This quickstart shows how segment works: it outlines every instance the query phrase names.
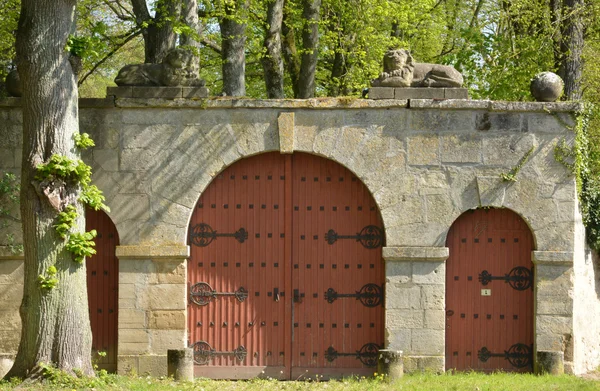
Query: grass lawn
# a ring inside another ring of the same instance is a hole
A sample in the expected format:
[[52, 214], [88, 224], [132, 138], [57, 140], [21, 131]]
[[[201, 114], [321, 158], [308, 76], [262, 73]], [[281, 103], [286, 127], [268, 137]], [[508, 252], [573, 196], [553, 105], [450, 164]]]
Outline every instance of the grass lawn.
[[220, 391], [299, 390], [322, 390], [333, 391], [350, 390], [354, 391], [381, 390], [446, 390], [475, 391], [496, 390], [519, 391], [578, 390], [600, 390], [600, 380], [591, 380], [570, 376], [546, 376], [524, 375], [501, 373], [489, 375], [477, 373], [466, 373], [451, 375], [419, 374], [404, 376], [401, 380], [389, 383], [380, 377], [365, 379], [351, 379], [323, 382], [259, 380], [243, 381], [217, 381], [198, 379], [194, 382], [176, 383], [170, 379], [145, 377], [102, 375], [94, 379], [73, 379], [54, 373], [44, 384], [28, 385], [0, 381], [0, 390], [128, 390], [190, 390], [203, 391], [216, 390]]

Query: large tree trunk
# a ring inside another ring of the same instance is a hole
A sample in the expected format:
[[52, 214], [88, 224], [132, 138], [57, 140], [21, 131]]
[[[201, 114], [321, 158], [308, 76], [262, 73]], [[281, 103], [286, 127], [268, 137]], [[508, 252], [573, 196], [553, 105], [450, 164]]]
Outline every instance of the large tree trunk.
[[225, 10], [226, 16], [221, 19], [220, 24], [222, 40], [221, 47], [223, 83], [223, 92], [228, 96], [245, 96], [246, 92], [245, 85], [245, 45], [246, 39], [245, 35], [246, 25], [243, 21], [249, 5], [249, 0], [236, 0], [234, 7], [228, 5]]
[[582, 59], [581, 59], [584, 43], [584, 30], [582, 17], [584, 12], [584, 0], [565, 0], [562, 12], [563, 20], [562, 31], [560, 45], [560, 64], [558, 74], [562, 77], [565, 84], [564, 97], [567, 100], [580, 100], [582, 97], [581, 83], [582, 71]]
[[[20, 311], [22, 322], [21, 341], [14, 365], [5, 377], [36, 377], [40, 372], [40, 363], [51, 363], [68, 372], [80, 371], [86, 375], [93, 375], [91, 360], [92, 337], [89, 320], [85, 265], [74, 262], [71, 254], [64, 249], [64, 241], [54, 231], [58, 210], [52, 206], [39, 181], [35, 178], [37, 165], [48, 160], [54, 154], [65, 155], [73, 159], [80, 157], [74, 146], [73, 135], [78, 132], [78, 112], [77, 79], [71, 67], [65, 46], [74, 19], [76, 0], [22, 0], [16, 48], [18, 68], [23, 85], [23, 161], [21, 175], [21, 215], [23, 223], [24, 263], [24, 293]], [[79, 185], [65, 184], [55, 181], [54, 185], [59, 192], [56, 198], [64, 206], [65, 202], [75, 205], [79, 214], [74, 229], [81, 232], [85, 228], [83, 207], [76, 201], [79, 193]], [[38, 280], [38, 275], [47, 275], [48, 268], [54, 265], [58, 270], [58, 286], [51, 290], [41, 289]]]
[[303, 99], [315, 97], [315, 82], [316, 68], [318, 56], [318, 44], [319, 40], [318, 29], [318, 24], [320, 17], [321, 0], [303, 0], [303, 17], [305, 21], [305, 25], [303, 31], [303, 50], [299, 78], [298, 82], [299, 98]]
[[198, 14], [198, 7], [197, 0], [184, 0], [182, 12], [182, 18], [185, 24], [192, 30], [193, 34], [182, 34], [180, 38], [180, 45], [189, 47], [194, 50], [194, 59], [195, 65], [199, 70], [199, 54], [200, 44], [198, 40], [200, 36], [201, 30]]
[[284, 0], [271, 0], [268, 5], [267, 14], [267, 30], [265, 36], [264, 46], [266, 50], [266, 53], [262, 60], [264, 72], [264, 78], [266, 86], [267, 97], [273, 99], [280, 99], [284, 98], [283, 81], [283, 70], [282, 49], [281, 34], [283, 15], [283, 6]]
[[285, 67], [291, 79], [294, 98], [298, 98], [299, 96], [298, 82], [300, 69], [295, 41], [295, 31], [288, 25], [287, 21], [291, 16], [285, 11], [287, 2], [284, 0], [284, 10], [282, 26], [282, 31], [283, 39], [282, 46], [283, 56], [285, 63]]
[[168, 51], [176, 47], [177, 35], [173, 30], [173, 24], [171, 20], [176, 20], [180, 17], [181, 4], [179, 0], [158, 0], [156, 3], [156, 10], [154, 18], [152, 18], [146, 4], [146, 0], [132, 0], [132, 8], [136, 17], [136, 22], [138, 26], [147, 25], [143, 30], [143, 34], [145, 51], [145, 63], [160, 63]]

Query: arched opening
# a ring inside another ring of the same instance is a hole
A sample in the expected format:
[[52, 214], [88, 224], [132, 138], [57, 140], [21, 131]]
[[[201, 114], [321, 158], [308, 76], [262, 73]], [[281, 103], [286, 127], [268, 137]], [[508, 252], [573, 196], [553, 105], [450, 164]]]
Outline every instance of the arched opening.
[[309, 154], [284, 155], [274, 152], [239, 160], [217, 176], [202, 195], [194, 210], [189, 229], [190, 259], [188, 265], [190, 300], [188, 307], [188, 326], [189, 344], [195, 346], [196, 376], [223, 378], [245, 378], [264, 375], [282, 379], [292, 379], [321, 375], [325, 378], [352, 375], [372, 374], [375, 370], [378, 348], [383, 347], [383, 293], [384, 269], [381, 255], [384, 239], [382, 220], [373, 198], [362, 182], [347, 169], [335, 162]]
[[116, 227], [108, 215], [102, 211], [97, 211], [87, 208], [86, 213], [86, 231], [97, 230], [97, 235], [95, 242], [96, 254], [86, 259], [88, 299], [93, 340], [92, 345], [92, 358], [99, 368], [112, 372], [116, 372], [117, 366], [117, 339], [118, 331], [117, 327], [118, 309], [118, 260], [115, 254], [116, 248], [119, 244], [119, 237]]
[[531, 258], [534, 242], [530, 229], [521, 217], [508, 209], [478, 209], [465, 212], [454, 222], [448, 234], [446, 244], [450, 253], [446, 266], [446, 369], [488, 371], [498, 371], [531, 372], [533, 363], [533, 322], [534, 318], [533, 299], [533, 266]]

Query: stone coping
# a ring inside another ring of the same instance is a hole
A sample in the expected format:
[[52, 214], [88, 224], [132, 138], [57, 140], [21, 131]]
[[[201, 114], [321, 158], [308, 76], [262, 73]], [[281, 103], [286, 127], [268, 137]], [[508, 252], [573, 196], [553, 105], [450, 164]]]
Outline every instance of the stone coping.
[[532, 251], [532, 260], [535, 265], [546, 265], [551, 266], [558, 265], [573, 266], [574, 253], [572, 252], [548, 251]]
[[120, 259], [163, 259], [186, 258], [190, 257], [190, 248], [186, 245], [158, 245], [154, 246], [148, 245], [134, 245], [128, 246], [116, 246], [116, 256]]
[[21, 252], [16, 254], [12, 252], [9, 246], [1, 245], [0, 246], [0, 261], [3, 260], [24, 260], [24, 254]]
[[[153, 107], [176, 108], [221, 109], [231, 108], [270, 109], [370, 109], [393, 108], [465, 110], [485, 110], [495, 112], [576, 112], [582, 109], [582, 104], [575, 102], [515, 102], [480, 100], [452, 99], [443, 100], [427, 99], [413, 99], [407, 100], [385, 99], [375, 100], [354, 98], [356, 97], [340, 98], [286, 99], [253, 99], [225, 97], [213, 97], [206, 99], [193, 99], [129, 98], [121, 98], [109, 97], [103, 99], [85, 98], [79, 99], [79, 106], [83, 108], [108, 108], [112, 107], [127, 108], [149, 108]], [[0, 98], [0, 107], [21, 107], [21, 98]]]
[[449, 248], [445, 247], [384, 247], [382, 252], [384, 261], [401, 261], [436, 262], [445, 261], [449, 256]]

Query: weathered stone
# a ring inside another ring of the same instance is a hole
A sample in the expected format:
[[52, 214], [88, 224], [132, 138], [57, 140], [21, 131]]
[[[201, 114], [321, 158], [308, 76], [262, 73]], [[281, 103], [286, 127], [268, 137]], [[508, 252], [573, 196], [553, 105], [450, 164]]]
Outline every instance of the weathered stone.
[[143, 342], [128, 342], [122, 341], [119, 336], [119, 346], [118, 344], [119, 353], [126, 355], [136, 355], [145, 354], [149, 353], [150, 347], [149, 341]]
[[370, 87], [369, 90], [368, 95], [369, 99], [394, 99], [395, 95], [393, 87]]
[[442, 261], [447, 259], [449, 255], [449, 249], [446, 247], [384, 247], [382, 252], [383, 254], [383, 258], [387, 261]]
[[189, 99], [191, 99], [208, 98], [209, 94], [209, 92], [208, 88], [204, 87], [182, 87], [182, 98]]
[[424, 328], [434, 330], [445, 330], [445, 312], [441, 309], [435, 310], [424, 310]]
[[100, 149], [94, 148], [92, 152], [94, 161], [97, 164], [104, 170], [109, 171], [118, 171], [119, 167], [118, 152], [112, 149]]
[[194, 368], [193, 349], [189, 348], [184, 349], [171, 349], [167, 351], [167, 375], [173, 377], [175, 381], [194, 381]]
[[390, 349], [400, 350], [406, 352], [411, 351], [412, 329], [394, 329], [386, 327], [386, 346]]
[[23, 273], [24, 265], [23, 260], [15, 259], [16, 260], [8, 259], [0, 259], [0, 290], [3, 290], [2, 285], [23, 285]]
[[460, 210], [454, 210], [454, 206], [451, 199], [449, 198], [447, 194], [441, 194], [439, 195], [429, 195], [425, 197], [427, 214], [427, 222], [436, 222], [446, 224], [450, 226], [454, 220], [454, 216], [460, 214]]
[[118, 332], [118, 337], [119, 343], [142, 344], [148, 344], [150, 341], [150, 336], [148, 330], [142, 329], [120, 329]]
[[139, 374], [139, 356], [135, 355], [134, 356], [124, 355], [117, 355], [117, 373], [121, 375], [130, 375], [135, 376]]
[[442, 355], [444, 352], [445, 330], [416, 329], [412, 329], [412, 354]]
[[139, 356], [139, 375], [158, 377], [167, 375], [167, 358], [166, 353], [163, 355], [145, 355]]
[[115, 87], [107, 87], [107, 90], [106, 95], [109, 96], [113, 96], [119, 98], [133, 98], [133, 87], [131, 86], [119, 86]]
[[536, 333], [541, 334], [571, 334], [573, 330], [573, 318], [569, 316], [540, 315], [539, 315], [536, 315]]
[[411, 310], [391, 309], [386, 310], [386, 328], [393, 329], [419, 329], [424, 327], [424, 314], [423, 310]]
[[483, 160], [486, 165], [500, 165], [508, 167], [508, 171], [518, 164], [521, 159], [526, 155], [531, 148], [536, 146], [535, 137], [532, 135], [523, 135], [503, 137], [499, 136], [483, 138]]
[[564, 83], [558, 75], [552, 72], [540, 72], [531, 80], [530, 87], [531, 93], [537, 101], [544, 102], [554, 102], [562, 95], [564, 87]]
[[444, 99], [445, 97], [444, 88], [412, 88], [408, 87], [406, 88], [395, 88], [394, 95], [395, 99]]
[[279, 138], [280, 148], [280, 153], [293, 153], [294, 149], [294, 141], [295, 137], [294, 133], [294, 113], [293, 112], [289, 113], [280, 113], [278, 119]]
[[420, 284], [445, 284], [445, 262], [413, 262], [413, 278], [412, 276], [413, 282]]
[[385, 306], [386, 310], [391, 309], [421, 309], [421, 288], [418, 286], [404, 286], [407, 284], [386, 284]]
[[404, 365], [405, 373], [425, 372], [441, 374], [444, 373], [445, 360], [444, 356], [425, 356], [409, 355], [411, 356], [404, 355]]
[[[118, 324], [119, 322], [119, 329], [143, 329], [148, 326], [146, 319], [146, 313], [144, 310], [140, 310], [131, 308], [120, 308], [119, 311]], [[121, 284], [119, 288], [121, 289], [124, 286]]]
[[499, 208], [504, 206], [504, 201], [507, 187], [509, 184], [504, 181], [498, 176], [477, 176], [476, 179], [478, 193], [479, 197], [478, 204], [483, 207], [495, 207]]
[[149, 312], [149, 329], [162, 329], [171, 330], [186, 329], [186, 315], [185, 311], [153, 311]]
[[464, 88], [445, 88], [444, 91], [444, 98], [447, 99], [469, 99], [468, 93], [468, 89]]
[[14, 356], [12, 355], [4, 354], [0, 354], [0, 378], [3, 378], [8, 372], [12, 367], [14, 363]]
[[182, 97], [182, 91], [180, 87], [132, 87], [133, 98], [154, 98], [173, 99]]
[[412, 266], [411, 262], [387, 261], [385, 262], [386, 268], [386, 281], [389, 283], [406, 283], [410, 281], [412, 277]]
[[485, 112], [476, 114], [476, 129], [483, 132], [493, 131], [491, 132], [504, 131], [520, 131], [522, 128], [522, 121], [521, 116], [510, 113], [496, 113]]
[[534, 372], [537, 374], [541, 374], [562, 375], [565, 373], [564, 362], [564, 353], [561, 351], [538, 351], [536, 352], [536, 356]]
[[442, 162], [459, 163], [482, 163], [482, 143], [481, 138], [476, 135], [450, 135], [441, 137], [441, 158]]
[[[0, 296], [2, 299], [0, 302], [0, 309], [8, 310], [9, 309], [18, 309], [21, 303], [23, 295], [23, 284], [0, 284]], [[1, 263], [6, 261], [0, 261]]]
[[119, 194], [115, 196], [110, 204], [113, 211], [113, 221], [117, 224], [121, 222], [121, 221], [132, 220], [140, 222], [150, 220], [150, 201], [148, 195], [144, 194]]
[[377, 369], [377, 373], [383, 374], [387, 375], [389, 380], [392, 381], [399, 379], [403, 376], [404, 372], [403, 367], [403, 356], [402, 351], [397, 350], [385, 349], [380, 349], [379, 353]]
[[421, 308], [435, 310], [440, 310], [444, 309], [445, 303], [445, 285], [431, 285], [427, 284], [421, 286], [422, 297], [422, 301]]
[[6, 330], [0, 329], [0, 352], [5, 353], [16, 353], [18, 349], [20, 340], [20, 329], [14, 330], [16, 329], [8, 329]]
[[408, 165], [425, 165], [436, 166], [440, 165], [439, 137], [434, 135], [430, 135], [424, 136], [412, 136], [407, 138]]
[[181, 349], [186, 347], [186, 330], [185, 327], [182, 329], [173, 330], [153, 329], [149, 330], [151, 337], [151, 352], [154, 354], [166, 354], [168, 349]]
[[186, 309], [186, 286], [182, 284], [160, 284], [158, 285], [154, 285], [148, 286], [140, 300], [142, 308], [150, 310], [171, 310]]

